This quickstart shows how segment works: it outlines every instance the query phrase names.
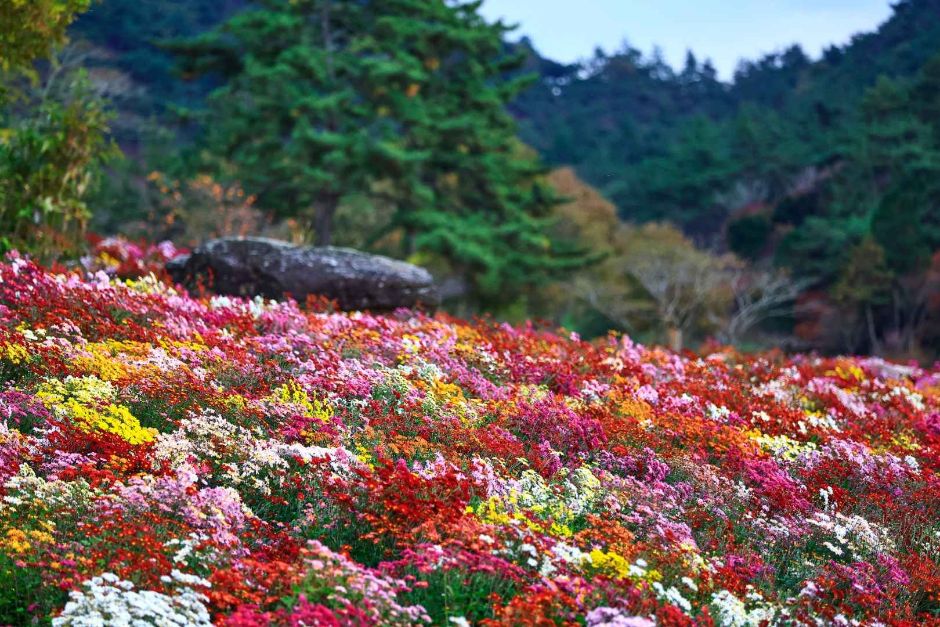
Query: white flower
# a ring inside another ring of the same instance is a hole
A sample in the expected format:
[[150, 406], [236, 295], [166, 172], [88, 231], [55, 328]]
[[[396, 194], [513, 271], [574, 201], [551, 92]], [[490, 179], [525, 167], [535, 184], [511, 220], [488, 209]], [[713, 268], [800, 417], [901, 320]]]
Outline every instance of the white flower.
[[715, 610], [715, 616], [717, 623], [723, 627], [757, 627], [763, 624], [773, 624], [774, 618], [777, 613], [775, 608], [763, 602], [763, 598], [755, 593], [747, 596], [754, 606], [750, 611], [745, 603], [729, 591], [722, 590], [712, 595], [711, 605]]
[[647, 570], [646, 571], [647, 562], [642, 559], [637, 559], [636, 562], [628, 566], [628, 576], [635, 579], [640, 579], [646, 576]]
[[652, 586], [658, 597], [681, 608], [686, 612], [690, 612], [692, 608], [691, 603], [686, 599], [682, 595], [675, 587], [670, 587], [666, 589], [658, 582], [654, 582]]
[[174, 570], [171, 576], [164, 579], [181, 584], [172, 596], [149, 590], [135, 591], [132, 582], [121, 580], [113, 573], [105, 573], [83, 583], [86, 591], [72, 591], [68, 602], [60, 615], [52, 620], [53, 627], [134, 627], [150, 625], [165, 626], [186, 626], [207, 627], [211, 625], [209, 612], [204, 604], [206, 597], [190, 588], [189, 583], [206, 587], [209, 583], [200, 578]]
[[610, 607], [599, 607], [590, 611], [585, 618], [589, 627], [654, 627], [656, 623], [651, 620], [643, 617], [626, 615], [621, 610]]
[[801, 590], [799, 594], [800, 597], [808, 596], [809, 597], [814, 597], [819, 591], [818, 586], [810, 579]]
[[707, 417], [712, 420], [720, 422], [725, 422], [732, 412], [728, 408], [723, 406], [719, 407], [712, 403], [709, 403], [706, 409]]

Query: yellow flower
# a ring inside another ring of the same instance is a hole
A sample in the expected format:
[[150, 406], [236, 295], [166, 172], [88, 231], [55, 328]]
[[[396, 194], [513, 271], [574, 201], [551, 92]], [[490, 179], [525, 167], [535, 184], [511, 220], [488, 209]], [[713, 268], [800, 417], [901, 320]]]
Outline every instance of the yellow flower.
[[611, 552], [606, 552], [599, 549], [595, 549], [590, 552], [586, 561], [592, 570], [615, 579], [625, 579], [629, 577], [630, 573], [630, 562], [618, 554]]
[[30, 354], [24, 346], [17, 344], [6, 344], [1, 346], [0, 347], [0, 358], [16, 365], [28, 360]]
[[44, 404], [58, 414], [71, 420], [80, 428], [86, 431], [101, 431], [115, 434], [131, 444], [140, 444], [153, 441], [158, 433], [155, 429], [142, 427], [137, 419], [126, 407], [109, 402], [116, 395], [111, 384], [96, 377], [84, 377], [80, 378], [68, 377], [65, 381], [49, 380], [41, 385], [36, 395]]
[[31, 545], [27, 539], [27, 534], [21, 530], [13, 528], [7, 531], [4, 538], [0, 542], [0, 546], [14, 553], [24, 553], [30, 549]]
[[104, 381], [113, 381], [127, 377], [136, 367], [116, 359], [117, 355], [123, 356], [125, 360], [136, 358], [142, 359], [148, 357], [153, 347], [148, 343], [120, 340], [108, 339], [101, 342], [91, 343], [84, 347], [82, 354], [75, 358], [73, 363], [80, 368], [89, 372]]
[[371, 452], [361, 443], [357, 443], [354, 448], [355, 452], [356, 458], [371, 468], [374, 468], [374, 461]]
[[73, 399], [69, 399], [63, 406], [67, 412], [83, 430], [91, 431], [95, 430], [115, 434], [131, 444], [140, 444], [153, 441], [157, 434], [155, 429], [142, 427], [136, 417], [135, 418], [125, 406], [110, 404], [101, 411], [91, 407], [83, 406]]
[[128, 279], [123, 282], [129, 289], [142, 294], [154, 294], [172, 296], [176, 296], [178, 292], [170, 286], [156, 278], [155, 274], [151, 273], [138, 279]]
[[834, 371], [825, 372], [827, 376], [837, 376], [845, 380], [854, 379], [859, 382], [865, 381], [865, 373], [858, 365], [852, 364], [838, 365]]
[[330, 421], [333, 417], [333, 409], [328, 403], [316, 397], [311, 398], [305, 390], [296, 382], [292, 380], [285, 384], [273, 390], [270, 400], [276, 402], [294, 405], [303, 408], [304, 415], [326, 422]]
[[240, 410], [244, 409], [246, 405], [245, 398], [236, 393], [234, 393], [223, 397], [222, 402], [223, 404], [231, 409]]
[[54, 538], [48, 533], [43, 531], [37, 530], [31, 530], [27, 533], [28, 537], [37, 542], [44, 542], [49, 543], [53, 542]]
[[[570, 516], [570, 512], [563, 504], [557, 505], [534, 504], [527, 507], [520, 506], [518, 495], [514, 492], [505, 497], [493, 496], [478, 505], [475, 510], [468, 507], [467, 513], [474, 513], [484, 523], [501, 526], [506, 525], [521, 525], [531, 530], [542, 533], [547, 533], [557, 537], [573, 537], [573, 531], [564, 521]], [[547, 515], [548, 520], [541, 520], [547, 516], [536, 518], [525, 514]]]
[[800, 442], [782, 434], [781, 435], [773, 436], [761, 433], [758, 429], [748, 430], [747, 434], [752, 440], [758, 444], [763, 451], [769, 452], [777, 457], [786, 461], [792, 461], [798, 458], [801, 454], [815, 450], [817, 447], [815, 443], [811, 442]]
[[912, 452], [920, 450], [922, 447], [916, 440], [914, 435], [908, 430], [892, 434], [890, 446], [876, 447], [873, 448], [874, 452], [879, 453], [887, 452], [892, 448], [898, 448], [905, 452]]

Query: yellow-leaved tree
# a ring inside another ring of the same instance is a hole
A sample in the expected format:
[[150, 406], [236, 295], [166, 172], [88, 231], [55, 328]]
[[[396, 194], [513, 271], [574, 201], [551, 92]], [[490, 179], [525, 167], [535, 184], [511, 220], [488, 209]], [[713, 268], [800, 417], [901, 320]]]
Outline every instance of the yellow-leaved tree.
[[[90, 215], [85, 199], [103, 163], [115, 151], [108, 139], [107, 115], [100, 100], [93, 92], [83, 71], [61, 63], [55, 53], [66, 41], [66, 29], [78, 13], [88, 8], [91, 0], [7, 0], [0, 3], [0, 251], [16, 248], [48, 260], [77, 253]], [[35, 64], [41, 60], [49, 60], [41, 73]]]

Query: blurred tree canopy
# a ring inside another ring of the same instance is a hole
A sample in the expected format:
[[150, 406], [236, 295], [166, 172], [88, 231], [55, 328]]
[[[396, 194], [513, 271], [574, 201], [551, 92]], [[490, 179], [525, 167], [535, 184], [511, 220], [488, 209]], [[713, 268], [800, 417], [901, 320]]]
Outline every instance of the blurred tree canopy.
[[0, 72], [22, 72], [35, 77], [34, 63], [37, 59], [48, 58], [56, 47], [65, 41], [67, 28], [73, 21], [77, 14], [89, 8], [91, 0], [9, 0], [0, 5]]
[[100, 170], [100, 166], [113, 152], [107, 138], [107, 117], [100, 99], [93, 93], [82, 69], [68, 64], [57, 56], [57, 50], [66, 42], [66, 29], [78, 12], [88, 8], [89, 0], [13, 0], [0, 7], [0, 172], [0, 250], [17, 248], [49, 259], [78, 251], [90, 214], [85, 199]]
[[237, 178], [258, 198], [258, 206], [280, 217], [295, 217], [307, 221], [320, 245], [332, 243], [335, 212], [351, 195], [370, 195], [395, 207], [391, 221], [383, 229], [402, 231], [402, 255], [436, 254], [470, 282], [472, 294], [483, 301], [498, 302], [514, 294], [513, 290], [583, 262], [583, 255], [550, 236], [548, 217], [556, 199], [551, 189], [538, 181], [543, 170], [536, 155], [520, 146], [506, 104], [526, 85], [526, 78], [508, 76], [524, 59], [504, 46], [505, 25], [487, 23], [478, 13], [479, 3], [406, 0], [363, 2], [347, 0], [264, 0], [202, 36], [173, 44], [186, 76], [210, 76], [221, 83], [210, 95], [203, 119], [203, 150], [232, 164]]
[[[746, 342], [758, 337], [788, 338], [789, 345], [831, 351], [867, 351], [926, 359], [940, 354], [940, 302], [934, 295], [940, 262], [940, 0], [899, 0], [886, 23], [812, 59], [797, 45], [740, 64], [731, 81], [721, 81], [710, 62], [689, 53], [680, 69], [626, 45], [571, 65], [543, 58], [526, 38], [513, 43], [511, 29], [481, 19], [477, 2], [401, 0], [98, 0], [69, 28], [69, 21], [88, 4], [80, 0], [8, 1], [0, 11], [0, 68], [4, 75], [2, 161], [9, 183], [0, 191], [7, 246], [75, 242], [94, 204], [98, 228], [113, 230], [133, 221], [140, 232], [165, 232], [186, 242], [215, 233], [257, 228], [287, 237], [310, 237], [368, 248], [425, 263], [478, 308], [544, 315], [596, 333], [613, 326], [664, 339], [666, 313], [656, 312], [655, 296], [624, 263], [628, 233], [640, 233], [674, 258], [730, 259], [720, 273], [732, 282], [712, 295], [684, 331], [691, 342], [712, 334]], [[112, 163], [100, 192], [88, 196], [108, 143], [95, 94], [107, 94], [116, 114], [111, 126], [129, 158]], [[88, 43], [84, 80], [72, 64], [44, 61], [63, 41], [66, 31]], [[586, 296], [601, 293], [643, 303], [627, 319]]]
[[690, 54], [681, 72], [628, 46], [610, 55], [599, 51], [591, 61], [574, 67], [548, 67], [526, 41], [519, 44], [530, 56], [529, 66], [543, 68], [540, 82], [513, 104], [526, 140], [542, 152], [551, 163], [569, 165], [614, 202], [622, 219], [637, 222], [669, 220], [700, 246], [733, 252], [758, 267], [787, 273], [811, 291], [789, 317], [794, 329], [814, 329], [799, 338], [805, 345], [829, 350], [868, 351], [899, 355], [938, 355], [940, 345], [923, 346], [927, 338], [937, 338], [940, 302], [927, 296], [940, 244], [940, 0], [904, 0], [894, 4], [892, 17], [875, 32], [858, 35], [844, 46], [830, 48], [814, 62], [797, 45], [739, 66], [732, 83], [719, 82], [711, 69]]

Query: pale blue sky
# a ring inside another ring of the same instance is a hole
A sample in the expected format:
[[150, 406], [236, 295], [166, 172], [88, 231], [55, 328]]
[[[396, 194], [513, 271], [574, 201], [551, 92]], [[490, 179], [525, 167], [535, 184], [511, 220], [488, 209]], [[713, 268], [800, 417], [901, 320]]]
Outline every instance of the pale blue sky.
[[520, 25], [514, 36], [529, 35], [537, 48], [545, 56], [567, 62], [590, 56], [598, 44], [609, 52], [618, 49], [624, 40], [647, 54], [659, 44], [667, 61], [676, 67], [683, 62], [686, 49], [691, 48], [701, 60], [710, 56], [723, 79], [730, 78], [739, 58], [751, 59], [798, 42], [815, 58], [827, 44], [847, 42], [854, 33], [872, 30], [891, 15], [889, 0], [485, 0], [481, 11], [489, 19], [501, 18]]

